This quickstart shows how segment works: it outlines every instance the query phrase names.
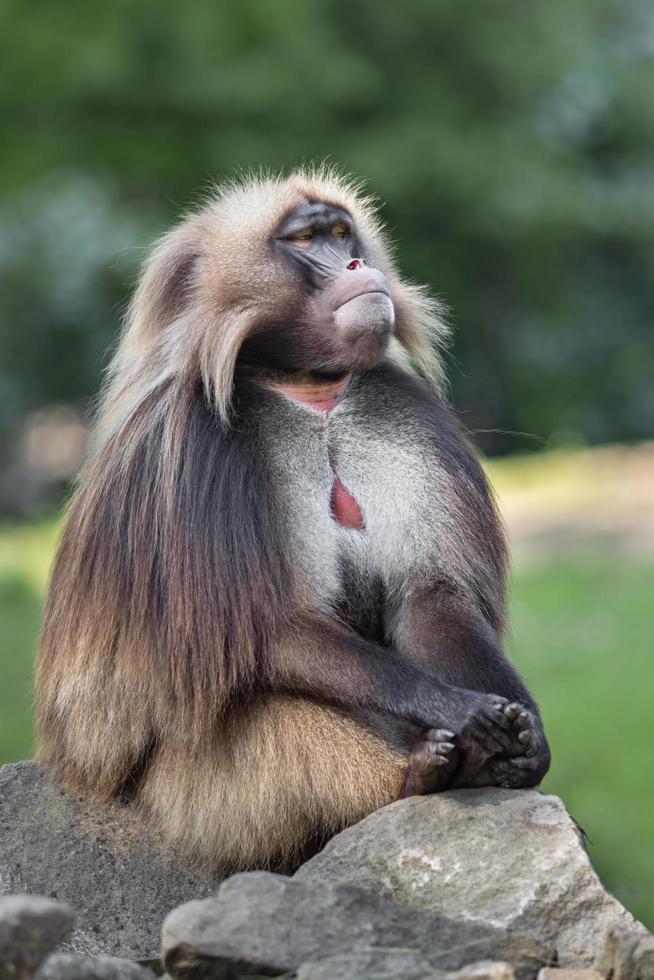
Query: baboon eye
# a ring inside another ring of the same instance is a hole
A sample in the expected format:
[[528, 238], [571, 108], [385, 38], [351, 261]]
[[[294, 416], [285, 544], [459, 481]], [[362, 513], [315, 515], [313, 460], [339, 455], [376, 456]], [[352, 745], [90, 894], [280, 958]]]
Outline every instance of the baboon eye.
[[338, 239], [343, 240], [347, 237], [348, 233], [348, 229], [346, 225], [342, 224], [336, 224], [332, 229], [332, 235]]
[[313, 239], [313, 231], [310, 229], [305, 229], [293, 234], [289, 239], [292, 245], [302, 248], [306, 248], [310, 247]]

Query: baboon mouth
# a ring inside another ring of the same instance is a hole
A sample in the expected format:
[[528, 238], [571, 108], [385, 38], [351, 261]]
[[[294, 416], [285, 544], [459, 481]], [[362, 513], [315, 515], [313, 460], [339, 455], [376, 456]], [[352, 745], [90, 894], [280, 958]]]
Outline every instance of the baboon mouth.
[[364, 289], [348, 297], [337, 305], [334, 309], [335, 313], [344, 306], [356, 299], [363, 296], [378, 295], [382, 295], [389, 299], [390, 299], [390, 295], [387, 290], [376, 288], [371, 289]]

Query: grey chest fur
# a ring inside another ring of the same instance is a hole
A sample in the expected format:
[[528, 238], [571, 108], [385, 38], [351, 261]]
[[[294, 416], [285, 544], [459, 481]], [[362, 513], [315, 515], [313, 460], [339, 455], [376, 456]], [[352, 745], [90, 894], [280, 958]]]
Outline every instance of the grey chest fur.
[[[428, 567], [433, 551], [433, 506], [438, 474], [413, 441], [402, 437], [402, 427], [375, 426], [358, 418], [356, 401], [347, 399], [327, 416], [275, 396], [284, 403], [276, 406], [276, 412], [261, 415], [265, 425], [261, 434], [276, 506], [285, 526], [292, 562], [298, 573], [298, 587], [306, 591], [306, 600], [332, 610], [336, 608], [363, 630], [356, 617], [371, 620], [372, 612], [384, 604], [384, 596], [402, 588], [407, 578], [420, 573], [421, 566]], [[338, 478], [360, 507], [364, 524], [363, 530], [341, 527], [331, 511], [334, 478]]]

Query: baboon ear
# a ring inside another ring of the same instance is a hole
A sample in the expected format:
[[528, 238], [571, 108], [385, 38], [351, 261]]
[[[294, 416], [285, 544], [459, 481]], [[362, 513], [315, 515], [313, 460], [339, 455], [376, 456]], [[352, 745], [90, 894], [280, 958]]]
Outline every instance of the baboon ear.
[[131, 304], [130, 319], [137, 330], [157, 333], [176, 320], [191, 303], [200, 259], [196, 238], [185, 225], [165, 235], [157, 244], [146, 261], [140, 282]]

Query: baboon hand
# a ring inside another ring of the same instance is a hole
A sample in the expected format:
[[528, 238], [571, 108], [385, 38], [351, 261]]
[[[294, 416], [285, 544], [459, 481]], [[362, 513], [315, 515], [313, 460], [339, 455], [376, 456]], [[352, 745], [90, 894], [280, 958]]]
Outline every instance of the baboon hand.
[[538, 785], [548, 771], [550, 763], [550, 752], [541, 721], [537, 714], [525, 706], [516, 702], [510, 702], [504, 706], [504, 715], [512, 725], [512, 742], [502, 751], [484, 759], [473, 751], [465, 756], [452, 781], [452, 785], [459, 787], [497, 786], [505, 788], [528, 788]]
[[454, 695], [446, 719], [448, 726], [455, 732], [455, 745], [466, 757], [479, 763], [499, 754], [512, 756], [524, 753], [525, 747], [520, 740], [521, 731], [516, 726], [516, 717], [513, 712], [514, 705], [502, 696], [454, 688]]
[[522, 747], [522, 752], [498, 757], [490, 760], [488, 767], [493, 779], [492, 784], [506, 788], [527, 788], [539, 785], [550, 767], [551, 755], [541, 721], [537, 714], [524, 706], [517, 706], [519, 710], [514, 715], [514, 724], [518, 733], [517, 737]]

